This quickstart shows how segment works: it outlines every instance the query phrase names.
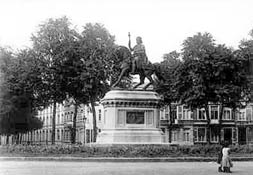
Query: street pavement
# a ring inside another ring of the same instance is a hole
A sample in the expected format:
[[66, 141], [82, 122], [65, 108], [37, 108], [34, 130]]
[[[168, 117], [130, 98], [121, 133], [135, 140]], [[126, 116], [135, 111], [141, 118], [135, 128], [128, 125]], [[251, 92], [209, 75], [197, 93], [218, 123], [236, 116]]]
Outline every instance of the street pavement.
[[[217, 173], [217, 167], [218, 165], [214, 162], [88, 162], [58, 161], [11, 161], [0, 161], [0, 175], [210, 175], [225, 174], [223, 173]], [[248, 175], [252, 174], [253, 170], [253, 162], [251, 161], [243, 162], [234, 162], [234, 166], [232, 169], [232, 174], [244, 175]]]

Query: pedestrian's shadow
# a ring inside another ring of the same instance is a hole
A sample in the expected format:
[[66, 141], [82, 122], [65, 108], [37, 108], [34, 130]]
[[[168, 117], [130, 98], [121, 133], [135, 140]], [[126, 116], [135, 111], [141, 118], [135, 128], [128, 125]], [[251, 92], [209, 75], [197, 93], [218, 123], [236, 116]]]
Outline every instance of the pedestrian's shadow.
[[[231, 170], [231, 171], [230, 175], [231, 173], [235, 173], [239, 174], [243, 173], [243, 171], [239, 170]], [[228, 174], [229, 174], [229, 173], [228, 172]]]

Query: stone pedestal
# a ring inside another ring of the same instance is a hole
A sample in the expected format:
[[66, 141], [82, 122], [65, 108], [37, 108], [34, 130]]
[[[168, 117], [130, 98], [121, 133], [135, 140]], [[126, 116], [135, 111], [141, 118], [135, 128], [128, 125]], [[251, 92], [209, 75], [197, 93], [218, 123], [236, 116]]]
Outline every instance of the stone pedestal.
[[110, 90], [101, 101], [104, 107], [104, 126], [102, 130], [97, 139], [97, 143], [104, 144], [146, 144], [144, 143], [153, 144], [160, 144], [165, 142], [164, 136], [163, 132], [159, 128], [159, 110], [160, 98], [156, 92], [150, 91], [146, 91], [114, 90]]

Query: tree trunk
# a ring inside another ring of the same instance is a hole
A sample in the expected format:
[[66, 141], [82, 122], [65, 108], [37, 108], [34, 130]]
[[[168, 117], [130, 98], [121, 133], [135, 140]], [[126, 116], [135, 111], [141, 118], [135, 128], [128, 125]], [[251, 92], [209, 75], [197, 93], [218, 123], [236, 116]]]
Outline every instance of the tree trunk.
[[54, 101], [53, 104], [53, 109], [52, 124], [52, 131], [51, 140], [51, 144], [54, 145], [55, 143], [55, 124], [56, 110], [56, 101]]
[[8, 146], [9, 142], [9, 134], [7, 134], [6, 137], [6, 143]]
[[31, 133], [30, 142], [31, 145], [33, 141], [33, 131], [29, 132]]
[[[84, 129], [84, 138], [83, 138], [84, 139], [84, 142], [83, 143], [85, 145], [87, 141], [86, 140], [87, 137], [86, 137], [86, 126], [85, 125], [86, 125], [86, 122], [84, 121], [84, 128], [83, 129]], [[85, 119], [84, 119], [85, 120]]]
[[171, 104], [168, 105], [169, 109], [169, 129], [168, 127], [169, 135], [169, 143], [171, 143], [172, 139], [172, 121], [173, 123], [172, 114], [171, 108], [172, 110], [171, 105]]
[[95, 102], [92, 100], [91, 99], [91, 104], [93, 116], [93, 142], [96, 142], [97, 132], [97, 128], [96, 117]]
[[71, 143], [74, 144], [75, 144], [76, 140], [76, 123], [77, 115], [78, 105], [75, 101], [74, 107], [74, 111], [73, 122], [73, 126], [71, 130]]
[[209, 105], [207, 104], [205, 105], [205, 109], [207, 120], [207, 126], [206, 135], [206, 139], [208, 146], [210, 143], [210, 122], [209, 109]]
[[18, 132], [15, 136], [15, 143], [18, 144], [19, 144], [19, 134]]
[[219, 112], [220, 112], [218, 123], [218, 128], [219, 138], [218, 143], [221, 144], [221, 134], [222, 122], [223, 112], [224, 108], [222, 103], [220, 106], [221, 107]]
[[19, 143], [22, 144], [22, 142], [23, 134], [21, 132], [20, 136], [20, 140]]

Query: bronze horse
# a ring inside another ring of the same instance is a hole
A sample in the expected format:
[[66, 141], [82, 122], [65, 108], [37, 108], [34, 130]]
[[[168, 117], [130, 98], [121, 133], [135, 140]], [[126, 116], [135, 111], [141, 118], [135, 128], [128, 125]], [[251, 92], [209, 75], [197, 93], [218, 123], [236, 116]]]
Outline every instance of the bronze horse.
[[[132, 68], [132, 62], [131, 60], [133, 59], [132, 55], [130, 51], [127, 47], [123, 46], [118, 46], [118, 47], [115, 54], [120, 60], [124, 60], [123, 61], [121, 64], [121, 72], [119, 76], [117, 81], [112, 85], [112, 87], [116, 87], [122, 79], [124, 76], [129, 75]], [[155, 74], [158, 79], [162, 79], [162, 77], [160, 75], [159, 71], [156, 71], [159, 69], [157, 64], [153, 64], [149, 62], [147, 65], [143, 66], [143, 68], [138, 68], [136, 69], [134, 74], [138, 74], [140, 78], [140, 82], [133, 87], [133, 89], [134, 89], [143, 84], [146, 77], [149, 81], [150, 82], [146, 85], [145, 85], [143, 89], [146, 90], [151, 84], [155, 86], [156, 85], [156, 81], [152, 78], [152, 75]]]

